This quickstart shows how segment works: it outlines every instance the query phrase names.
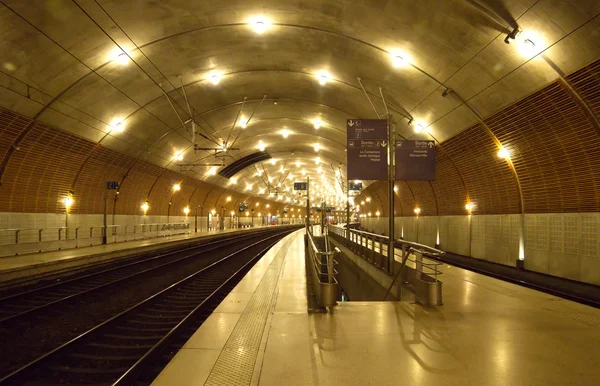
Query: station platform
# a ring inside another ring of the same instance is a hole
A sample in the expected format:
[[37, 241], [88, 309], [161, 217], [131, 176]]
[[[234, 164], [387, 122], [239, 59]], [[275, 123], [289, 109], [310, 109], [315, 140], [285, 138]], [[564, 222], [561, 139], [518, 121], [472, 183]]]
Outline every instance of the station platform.
[[187, 243], [191, 241], [200, 240], [222, 234], [246, 232], [267, 227], [254, 227], [252, 228], [243, 228], [205, 231], [180, 235], [167, 236], [100, 245], [35, 253], [24, 254], [15, 256], [0, 257], [0, 286], [15, 284], [25, 280], [30, 281], [44, 275], [57, 273], [63, 273], [70, 270], [136, 254], [148, 252], [159, 249]]
[[303, 229], [284, 238], [261, 259], [216, 309], [155, 380], [153, 386], [218, 385], [564, 385], [583, 385], [600, 384], [600, 346], [596, 342], [600, 332], [600, 310], [449, 265], [444, 266], [444, 305], [429, 309], [413, 302], [342, 302], [329, 313], [308, 314]]

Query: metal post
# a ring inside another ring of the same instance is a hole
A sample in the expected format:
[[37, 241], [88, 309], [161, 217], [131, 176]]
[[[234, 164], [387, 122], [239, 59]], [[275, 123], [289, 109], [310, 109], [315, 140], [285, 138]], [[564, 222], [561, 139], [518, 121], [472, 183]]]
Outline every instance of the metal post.
[[102, 244], [105, 245], [107, 244], [107, 209], [108, 193], [108, 189], [106, 189], [105, 192], [104, 202], [104, 206], [103, 225], [104, 225], [102, 239]]
[[197, 217], [198, 213], [197, 214], [198, 210], [198, 206], [196, 206], [195, 211], [195, 233], [199, 232], [198, 231], [198, 215]]
[[310, 179], [311, 178], [307, 177], [307, 196], [306, 207], [305, 220], [308, 228], [310, 228], [310, 188], [309, 183]]
[[346, 227], [345, 238], [349, 238], [350, 234], [349, 232], [350, 212], [349, 193], [349, 181], [347, 178], [347, 182], [346, 186], [347, 190], [346, 215]]
[[388, 233], [388, 260], [386, 269], [389, 274], [393, 274], [394, 260], [394, 247], [395, 243], [394, 238], [394, 174], [394, 158], [395, 136], [395, 127], [392, 121], [392, 116], [388, 114], [388, 132], [389, 136], [388, 145], [388, 203], [389, 204], [388, 211], [388, 218], [389, 222]]

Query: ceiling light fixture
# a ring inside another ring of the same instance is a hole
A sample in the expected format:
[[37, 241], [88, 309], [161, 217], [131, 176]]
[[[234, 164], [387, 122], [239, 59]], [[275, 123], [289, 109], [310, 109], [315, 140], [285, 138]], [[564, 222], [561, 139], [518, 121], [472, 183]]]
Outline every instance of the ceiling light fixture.
[[123, 132], [125, 128], [125, 126], [123, 122], [121, 121], [117, 121], [111, 124], [112, 129], [111, 131], [119, 132]]
[[321, 119], [318, 118], [313, 120], [313, 125], [315, 129], [320, 129], [323, 123], [321, 120]]
[[258, 144], [258, 146], [257, 146], [260, 151], [265, 151], [266, 147], [262, 140], [260, 140]]
[[122, 65], [126, 65], [128, 64], [130, 59], [128, 55], [127, 54], [123, 52], [124, 53], [119, 54], [117, 58], [118, 63]]
[[417, 133], [426, 132], [426, 128], [423, 124], [419, 123], [420, 124], [416, 124], [414, 128], [414, 132]]
[[315, 152], [319, 152], [321, 148], [320, 144], [317, 143], [313, 145], [314, 150]]
[[214, 85], [218, 85], [219, 84], [221, 79], [221, 75], [217, 73], [212, 73], [209, 77], [210, 82]]
[[174, 192], [180, 191], [181, 189], [181, 185], [178, 183], [177, 183], [173, 185], [172, 188]]
[[402, 55], [397, 55], [393, 57], [393, 66], [397, 68], [402, 67], [406, 65], [406, 62]]
[[281, 132], [281, 134], [284, 139], [288, 137], [290, 133], [288, 129], [282, 129]]

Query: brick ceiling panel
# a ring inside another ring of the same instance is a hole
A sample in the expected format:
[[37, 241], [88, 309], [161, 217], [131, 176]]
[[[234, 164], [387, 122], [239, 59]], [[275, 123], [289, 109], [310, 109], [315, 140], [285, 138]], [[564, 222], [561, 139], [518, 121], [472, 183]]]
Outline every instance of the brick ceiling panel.
[[[138, 160], [131, 169], [121, 184], [119, 199], [116, 206], [116, 212], [120, 214], [137, 215], [142, 214], [141, 205], [148, 199], [148, 195], [153, 184], [160, 175], [162, 169], [156, 166]], [[153, 203], [149, 201], [149, 209], [148, 214], [162, 215], [166, 215], [166, 212], [160, 212], [153, 208]]]
[[[175, 196], [180, 196], [183, 190], [182, 181], [182, 175], [167, 169], [163, 170], [151, 189], [148, 199], [151, 207], [151, 213], [155, 214], [160, 213], [167, 213], [171, 215], [177, 216], [181, 214], [181, 211], [174, 211], [173, 205], [170, 204]], [[181, 190], [175, 192], [172, 187], [177, 184], [180, 186]], [[194, 189], [189, 189], [190, 194]], [[189, 186], [188, 189], [193, 187]]]
[[598, 211], [598, 192], [600, 188], [600, 138], [582, 109], [569, 95], [568, 91], [559, 82], [555, 82], [523, 100], [486, 120], [487, 124], [510, 154], [520, 180], [525, 204], [525, 212], [532, 213]]
[[[104, 197], [106, 193], [106, 183], [109, 181], [121, 181], [129, 168], [134, 164], [135, 159], [127, 155], [102, 147], [97, 147], [83, 166], [79, 175], [73, 188], [77, 200], [79, 200], [79, 212], [90, 214], [104, 212]], [[114, 204], [115, 191], [109, 191], [107, 197], [107, 213], [112, 213]]]
[[427, 181], [410, 181], [412, 182], [407, 182], [410, 186], [415, 196], [416, 204], [421, 210], [420, 216], [436, 216], [438, 211], [435, 193], [433, 189], [431, 184]]
[[[19, 146], [20, 150], [16, 151], [7, 164], [3, 181], [4, 187], [10, 196], [8, 211], [54, 213], [64, 211], [65, 207], [63, 201], [69, 191], [80, 166], [93, 149], [93, 144], [75, 136], [43, 124], [36, 123], [23, 139]], [[78, 203], [76, 199], [71, 210], [74, 214], [78, 212]]]
[[475, 206], [475, 214], [512, 213], [519, 213], [519, 195], [513, 175], [506, 161], [497, 157], [498, 148], [490, 137], [480, 125], [476, 125], [443, 143], [444, 149], [452, 159], [464, 179], [472, 202]]
[[436, 179], [431, 182], [438, 201], [439, 211], [439, 215], [463, 215], [466, 213], [465, 206], [467, 202], [467, 193], [457, 170], [453, 165], [450, 159], [444, 152], [438, 151], [436, 159]]

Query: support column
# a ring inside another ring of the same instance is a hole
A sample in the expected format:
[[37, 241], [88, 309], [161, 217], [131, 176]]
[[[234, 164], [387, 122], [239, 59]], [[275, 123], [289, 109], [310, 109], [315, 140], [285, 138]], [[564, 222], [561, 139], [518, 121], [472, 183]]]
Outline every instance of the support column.
[[388, 231], [389, 240], [388, 247], [388, 258], [387, 271], [389, 274], [393, 274], [394, 262], [394, 250], [395, 246], [394, 233], [394, 167], [395, 130], [395, 126], [392, 122], [392, 116], [388, 114], [388, 190], [388, 218], [389, 222]]

